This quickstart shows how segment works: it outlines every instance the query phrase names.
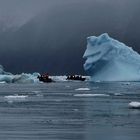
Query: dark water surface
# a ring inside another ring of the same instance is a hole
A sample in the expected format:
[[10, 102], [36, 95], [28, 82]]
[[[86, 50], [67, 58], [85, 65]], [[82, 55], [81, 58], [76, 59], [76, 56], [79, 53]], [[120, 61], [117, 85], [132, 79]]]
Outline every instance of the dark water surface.
[[[57, 83], [43, 84], [0, 84], [0, 140], [103, 140], [140, 140], [140, 110], [129, 109], [128, 104], [132, 101], [140, 101], [140, 83], [99, 83], [77, 82], [55, 82]], [[78, 89], [80, 88], [87, 88], [85, 89]]]

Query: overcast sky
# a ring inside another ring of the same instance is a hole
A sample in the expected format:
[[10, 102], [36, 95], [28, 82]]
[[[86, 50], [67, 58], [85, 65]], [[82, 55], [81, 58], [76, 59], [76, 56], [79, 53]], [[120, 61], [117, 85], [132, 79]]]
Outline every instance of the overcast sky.
[[[91, 4], [95, 4], [97, 3], [106, 4], [104, 5], [108, 4], [114, 6], [118, 12], [118, 14], [120, 10], [126, 13], [129, 9], [131, 11], [135, 10], [135, 8], [139, 7], [140, 1], [138, 0], [0, 0], [0, 19], [4, 19], [4, 20], [10, 17], [10, 18], [12, 17], [15, 22], [18, 23], [24, 22], [26, 21], [40, 12], [48, 9], [55, 5], [61, 4], [64, 3], [68, 4], [75, 3], [79, 3], [80, 6], [80, 3], [85, 2]], [[122, 10], [123, 9], [125, 10]]]
[[0, 0], [0, 21], [3, 22], [3, 21], [6, 22], [11, 22], [11, 24], [22, 24], [29, 20], [31, 18], [36, 15], [50, 6], [49, 3], [50, 0]]
[[[140, 24], [140, 0], [0, 0], [0, 31], [5, 30], [9, 27], [16, 26], [21, 26], [21, 28], [16, 29], [17, 33], [11, 36], [11, 30], [8, 30], [6, 38], [4, 36], [0, 38], [0, 64], [6, 66], [9, 71], [17, 72], [26, 71], [34, 71], [36, 68], [29, 68], [32, 64], [37, 67], [36, 70], [41, 71], [40, 69], [44, 70], [47, 58], [43, 55], [38, 57], [37, 61], [33, 61], [37, 58], [36, 55], [41, 53], [39, 48], [37, 52], [36, 50], [38, 47], [43, 46], [44, 53], [48, 51], [48, 46], [54, 48], [54, 53], [56, 48], [66, 47], [71, 48], [79, 47], [79, 51], [82, 47], [77, 64], [80, 63], [78, 71], [83, 68], [82, 65], [82, 55], [86, 47], [86, 37], [90, 35], [98, 35], [105, 32], [109, 32], [109, 35], [123, 42], [129, 46], [131, 46], [136, 50], [140, 52], [140, 32], [139, 28]], [[63, 49], [60, 62], [54, 57], [50, 55], [50, 59], [55, 60], [55, 64], [63, 63], [61, 59], [66, 60], [63, 56]], [[28, 57], [20, 55], [24, 52], [25, 48], [30, 49]], [[22, 56], [17, 63], [17, 56]], [[7, 49], [8, 47], [12, 50], [7, 53]], [[53, 64], [49, 64], [54, 66], [54, 70], [58, 71]], [[24, 61], [28, 58], [28, 64]], [[14, 63], [17, 67], [12, 67]], [[66, 63], [67, 65], [67, 62], [64, 62], [64, 67]], [[22, 65], [24, 69], [20, 69]], [[74, 50], [69, 50], [73, 53]], [[48, 45], [49, 40], [50, 44]], [[35, 43], [33, 42], [38, 41]], [[60, 68], [64, 69], [63, 67]], [[11, 62], [8, 61], [11, 60]]]

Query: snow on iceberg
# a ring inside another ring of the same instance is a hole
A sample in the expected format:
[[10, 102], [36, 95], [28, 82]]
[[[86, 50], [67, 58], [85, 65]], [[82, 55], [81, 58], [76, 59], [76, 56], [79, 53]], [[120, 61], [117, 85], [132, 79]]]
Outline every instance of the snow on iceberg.
[[94, 81], [140, 81], [140, 55], [131, 48], [120, 42], [110, 37], [109, 36], [107, 33], [105, 33], [97, 37], [96, 36], [92, 36], [87, 38], [87, 48], [84, 54], [83, 58], [87, 59], [86, 60], [84, 66], [85, 71], [91, 76], [91, 80]]

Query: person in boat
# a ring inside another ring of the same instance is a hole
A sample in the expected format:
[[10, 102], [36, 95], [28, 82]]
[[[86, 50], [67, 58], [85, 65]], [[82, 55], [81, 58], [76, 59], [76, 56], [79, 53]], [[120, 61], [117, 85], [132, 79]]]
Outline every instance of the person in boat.
[[71, 74], [70, 79], [73, 79], [73, 76]]
[[42, 76], [38, 76], [38, 79], [43, 82], [52, 82], [52, 80], [53, 79], [49, 78], [49, 74], [47, 73], [45, 74], [40, 75]]
[[80, 78], [80, 76], [76, 76], [76, 79], [79, 80]]
[[76, 80], [85, 81], [86, 78], [84, 78], [80, 75], [69, 75], [71, 76], [67, 76], [67, 80]]

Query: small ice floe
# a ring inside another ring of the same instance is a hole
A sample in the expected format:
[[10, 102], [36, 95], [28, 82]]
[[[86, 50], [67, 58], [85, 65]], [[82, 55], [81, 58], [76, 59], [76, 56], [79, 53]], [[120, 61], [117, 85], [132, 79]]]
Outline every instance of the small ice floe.
[[78, 91], [89, 91], [91, 89], [87, 88], [79, 88], [74, 90]]
[[16, 102], [20, 102], [25, 101], [28, 96], [26, 95], [8, 95], [10, 96], [6, 96], [4, 97], [7, 102], [11, 103]]
[[80, 97], [108, 97], [110, 95], [104, 94], [76, 94], [73, 96]]
[[77, 112], [79, 109], [73, 109], [73, 111]]
[[140, 102], [130, 102], [129, 104], [129, 108], [134, 109], [140, 109]]
[[124, 94], [118, 93], [114, 93], [115, 96], [122, 96]]

